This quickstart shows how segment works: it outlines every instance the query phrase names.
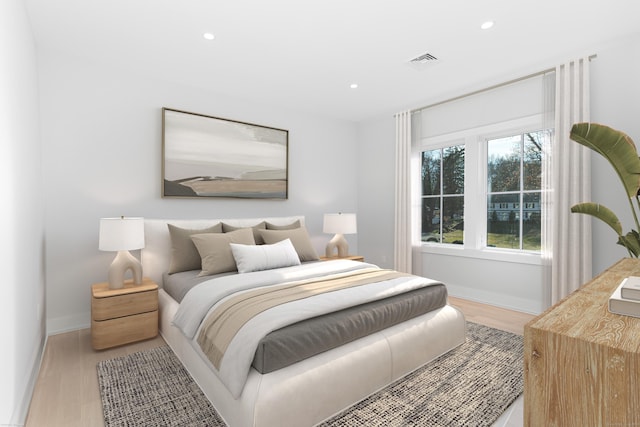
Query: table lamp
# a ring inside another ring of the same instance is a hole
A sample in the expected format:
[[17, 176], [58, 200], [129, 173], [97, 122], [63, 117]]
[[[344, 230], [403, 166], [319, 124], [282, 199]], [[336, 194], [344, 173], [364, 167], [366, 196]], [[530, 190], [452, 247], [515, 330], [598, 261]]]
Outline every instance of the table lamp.
[[108, 277], [109, 289], [121, 289], [124, 285], [124, 277], [127, 270], [131, 269], [135, 284], [141, 284], [142, 280], [142, 266], [139, 260], [132, 255], [129, 250], [140, 249], [144, 247], [144, 223], [143, 218], [123, 217], [118, 218], [104, 218], [100, 219], [99, 243], [99, 249], [103, 251], [117, 251], [117, 254], [109, 268]]
[[354, 234], [357, 232], [356, 213], [337, 213], [333, 214], [324, 214], [323, 233], [335, 233], [334, 237], [329, 242], [326, 247], [326, 256], [331, 257], [335, 256], [334, 252], [337, 247], [337, 257], [344, 257], [348, 256], [348, 244], [343, 234]]

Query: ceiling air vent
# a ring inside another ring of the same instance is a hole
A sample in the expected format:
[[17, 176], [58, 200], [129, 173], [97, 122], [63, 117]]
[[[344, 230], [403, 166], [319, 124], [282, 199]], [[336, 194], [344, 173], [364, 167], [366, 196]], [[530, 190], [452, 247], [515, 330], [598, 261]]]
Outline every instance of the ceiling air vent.
[[414, 58], [409, 61], [409, 65], [417, 69], [422, 69], [429, 65], [434, 64], [438, 62], [438, 58], [433, 55], [429, 53], [426, 53]]

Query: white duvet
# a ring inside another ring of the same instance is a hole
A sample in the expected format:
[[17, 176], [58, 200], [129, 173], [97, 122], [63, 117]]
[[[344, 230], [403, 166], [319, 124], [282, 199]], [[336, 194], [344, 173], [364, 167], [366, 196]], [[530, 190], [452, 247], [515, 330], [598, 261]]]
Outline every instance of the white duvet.
[[[352, 306], [380, 299], [430, 285], [440, 283], [432, 280], [417, 276], [409, 276], [327, 293], [277, 306], [258, 315], [245, 324], [238, 332], [228, 347], [218, 370], [212, 369], [234, 397], [238, 398], [242, 393], [259, 342], [267, 334], [292, 323]], [[376, 266], [371, 264], [346, 260], [310, 263], [291, 267], [220, 277], [203, 282], [196, 286], [187, 293], [181, 303], [172, 323], [196, 345], [195, 338], [203, 321], [216, 304], [234, 293], [259, 287], [347, 272]]]

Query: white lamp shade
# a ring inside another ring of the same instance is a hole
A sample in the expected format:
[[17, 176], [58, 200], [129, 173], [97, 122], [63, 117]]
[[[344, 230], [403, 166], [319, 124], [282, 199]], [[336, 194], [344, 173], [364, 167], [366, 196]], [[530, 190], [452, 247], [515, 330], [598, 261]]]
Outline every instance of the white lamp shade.
[[323, 233], [348, 234], [353, 234], [357, 233], [357, 228], [356, 213], [337, 213], [333, 214], [324, 214]]
[[121, 217], [119, 218], [104, 218], [100, 219], [99, 243], [99, 249], [103, 251], [117, 251], [132, 250], [144, 248], [144, 218]]

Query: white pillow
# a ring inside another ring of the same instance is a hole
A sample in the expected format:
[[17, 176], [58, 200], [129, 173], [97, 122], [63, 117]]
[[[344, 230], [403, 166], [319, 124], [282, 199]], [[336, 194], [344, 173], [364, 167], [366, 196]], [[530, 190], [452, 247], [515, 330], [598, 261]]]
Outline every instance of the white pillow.
[[249, 245], [230, 243], [231, 250], [239, 273], [244, 273], [290, 266], [300, 265], [300, 260], [294, 247], [290, 239], [286, 239], [274, 244], [256, 245]]

